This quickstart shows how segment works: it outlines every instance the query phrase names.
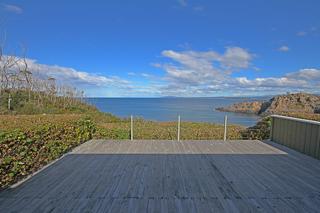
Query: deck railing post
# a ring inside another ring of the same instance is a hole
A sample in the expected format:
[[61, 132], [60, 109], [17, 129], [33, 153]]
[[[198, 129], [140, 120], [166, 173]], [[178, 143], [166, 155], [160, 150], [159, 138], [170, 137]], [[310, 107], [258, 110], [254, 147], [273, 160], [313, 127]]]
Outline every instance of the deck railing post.
[[228, 140], [227, 139], [227, 115], [225, 115], [224, 122], [224, 141]]
[[180, 120], [180, 115], [178, 115], [178, 123], [177, 136], [177, 140], [180, 141], [180, 124], [181, 118]]
[[131, 142], [133, 139], [133, 117], [131, 114], [131, 135], [130, 133], [131, 137]]
[[269, 140], [273, 141], [273, 133], [274, 121], [274, 117], [272, 116], [269, 118], [271, 119], [270, 126], [270, 131]]

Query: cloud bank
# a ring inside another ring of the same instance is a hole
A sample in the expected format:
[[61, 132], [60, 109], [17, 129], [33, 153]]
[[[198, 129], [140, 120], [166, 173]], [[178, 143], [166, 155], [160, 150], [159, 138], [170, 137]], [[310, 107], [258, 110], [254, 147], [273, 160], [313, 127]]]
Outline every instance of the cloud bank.
[[[224, 53], [220, 54], [214, 51], [184, 51], [180, 52], [171, 50], [166, 50], [162, 52], [163, 56], [171, 60], [171, 63], [155, 64], [165, 71], [165, 75], [164, 80], [167, 84], [160, 89], [161, 94], [166, 95], [191, 96], [246, 95], [256, 95], [275, 94], [289, 92], [297, 92], [302, 91], [315, 93], [320, 91], [320, 69], [311, 68], [307, 69], [303, 69], [285, 74], [280, 77], [269, 77], [248, 79], [246, 71], [252, 69], [256, 69], [252, 62], [255, 57], [255, 55], [244, 49], [239, 47], [227, 47]], [[240, 73], [244, 76], [234, 77], [234, 73]]]
[[32, 59], [27, 59], [29, 69], [37, 76], [43, 78], [54, 77], [57, 82], [75, 86], [86, 91], [90, 91], [89, 96], [188, 96], [241, 96], [278, 94], [288, 92], [302, 92], [319, 93], [320, 89], [320, 68], [308, 68], [286, 73], [278, 77], [261, 77], [251, 78], [253, 72], [257, 75], [263, 71], [258, 71], [253, 62], [256, 55], [247, 50], [240, 47], [227, 47], [224, 52], [220, 53], [215, 51], [186, 51], [164, 50], [161, 53], [165, 62], [150, 64], [155, 68], [160, 70], [163, 74], [148, 72], [128, 72], [126, 76], [122, 77], [109, 75], [100, 75], [63, 66], [42, 64]]
[[115, 76], [105, 76], [97, 75], [82, 71], [79, 71], [72, 68], [63, 67], [55, 65], [51, 65], [39, 64], [34, 60], [29, 60], [28, 62], [30, 69], [31, 70], [39, 75], [44, 76], [49, 76], [58, 79], [63, 82], [68, 82], [72, 84], [79, 85], [92, 86], [107, 87], [111, 85], [113, 86], [126, 85], [130, 82], [127, 81], [119, 78]]

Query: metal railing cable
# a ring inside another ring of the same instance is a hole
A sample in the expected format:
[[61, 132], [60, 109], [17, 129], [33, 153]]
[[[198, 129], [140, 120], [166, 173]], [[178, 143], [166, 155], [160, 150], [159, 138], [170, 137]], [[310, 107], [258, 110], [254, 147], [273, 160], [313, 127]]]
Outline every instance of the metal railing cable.
[[262, 139], [268, 133], [269, 129], [265, 130], [258, 128], [251, 127], [247, 128], [242, 127], [238, 125], [229, 124], [227, 115], [225, 115], [223, 124], [207, 123], [184, 121], [182, 123], [182, 118], [179, 114], [176, 121], [166, 122], [162, 122], [150, 121], [136, 118], [131, 114], [129, 122], [129, 140], [142, 139], [155, 140], [160, 139], [181, 141], [182, 140], [221, 140], [225, 141], [232, 140], [241, 140]]

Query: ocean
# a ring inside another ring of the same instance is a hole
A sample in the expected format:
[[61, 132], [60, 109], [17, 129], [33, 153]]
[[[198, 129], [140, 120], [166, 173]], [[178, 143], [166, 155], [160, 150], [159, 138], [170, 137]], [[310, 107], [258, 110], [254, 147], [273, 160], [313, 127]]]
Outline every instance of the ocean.
[[86, 98], [87, 102], [96, 106], [101, 111], [111, 113], [122, 118], [131, 116], [140, 117], [145, 119], [157, 121], [172, 121], [177, 120], [178, 115], [180, 115], [182, 121], [209, 122], [222, 124], [224, 121], [224, 116], [228, 115], [228, 123], [236, 124], [248, 127], [249, 126], [253, 126], [260, 118], [259, 116], [247, 114], [226, 112], [222, 112], [215, 110], [215, 108], [225, 106], [244, 101], [267, 100], [266, 98], [242, 98], [238, 97], [234, 98], [228, 97], [200, 98], [174, 98], [168, 97], [170, 98]]

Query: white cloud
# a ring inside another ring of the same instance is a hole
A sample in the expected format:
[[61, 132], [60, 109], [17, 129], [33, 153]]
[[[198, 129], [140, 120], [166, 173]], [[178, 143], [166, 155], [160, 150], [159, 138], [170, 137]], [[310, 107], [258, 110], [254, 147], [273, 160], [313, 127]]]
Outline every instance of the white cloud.
[[251, 60], [254, 58], [254, 55], [250, 53], [246, 50], [242, 48], [238, 47], [227, 47], [225, 53], [221, 54], [217, 52], [213, 51], [185, 51], [179, 52], [171, 50], [166, 50], [162, 52], [162, 55], [173, 60], [177, 64], [162, 64], [161, 67], [165, 70], [166, 74], [166, 79], [173, 83], [182, 83], [196, 85], [206, 84], [210, 82], [220, 81], [224, 80], [227, 76], [236, 71], [240, 69], [246, 69], [250, 67]]
[[178, 0], [178, 2], [182, 7], [186, 7], [188, 4], [187, 0]]
[[296, 72], [288, 73], [286, 76], [287, 78], [299, 80], [300, 79], [308, 81], [317, 81], [320, 87], [320, 69], [309, 68], [307, 69], [302, 69]]
[[291, 72], [279, 77], [260, 77], [249, 79], [245, 73], [244, 76], [234, 77], [233, 73], [250, 69], [255, 71], [256, 68], [252, 62], [255, 57], [255, 55], [244, 49], [239, 47], [227, 47], [225, 52], [221, 54], [214, 51], [180, 51], [166, 50], [162, 52], [162, 55], [172, 60], [170, 63], [157, 64], [157, 68], [161, 68], [165, 71], [165, 75], [162, 81], [165, 84], [158, 88], [162, 95], [193, 96], [208, 96], [223, 95], [227, 94], [232, 95], [252, 95], [275, 94], [279, 93], [300, 91], [311, 92], [316, 92], [320, 90], [320, 69], [302, 69], [295, 72]]
[[111, 86], [120, 88], [124, 88], [129, 86], [130, 82], [126, 80], [120, 78], [116, 76], [106, 76], [93, 74], [86, 72], [77, 70], [72, 68], [55, 65], [48, 65], [39, 63], [35, 60], [31, 59], [27, 59], [26, 61], [28, 65], [29, 70], [36, 76], [43, 79], [47, 79], [49, 77], [54, 77], [58, 83], [70, 84], [77, 87], [84, 87], [88, 86], [99, 87], [109, 87]]
[[221, 57], [221, 61], [224, 66], [230, 68], [247, 68], [250, 66], [250, 62], [253, 58], [255, 56], [251, 54], [246, 50], [242, 48], [238, 47], [228, 47], [224, 55]]
[[3, 8], [8, 11], [11, 12], [18, 14], [20, 14], [24, 11], [23, 10], [21, 7], [15, 5], [9, 4], [3, 4]]
[[147, 73], [141, 73], [141, 76], [145, 78], [151, 78], [153, 76]]
[[301, 80], [299, 81], [285, 77], [275, 78], [276, 77], [260, 78], [256, 78], [252, 80], [248, 80], [247, 77], [241, 77], [236, 79], [237, 82], [234, 83], [240, 83], [236, 86], [245, 87], [248, 89], [251, 88], [257, 89], [255, 88], [267, 88], [271, 89], [280, 87], [287, 88], [294, 87], [300, 84], [302, 84], [300, 86], [305, 83], [305, 82]]
[[285, 45], [280, 47], [279, 46], [278, 51], [284, 52], [287, 52], [291, 49], [287, 46]]
[[220, 63], [221, 67], [228, 68], [236, 69], [243, 68], [247, 68], [250, 66], [250, 62], [254, 57], [254, 55], [250, 53], [246, 50], [242, 48], [238, 47], [227, 47], [224, 54], [220, 54], [214, 51], [196, 52], [198, 51], [187, 51], [179, 52], [171, 50], [166, 50], [162, 52], [162, 55], [172, 59], [186, 66], [193, 68], [199, 68], [199, 66], [203, 68], [208, 69], [213, 67], [212, 62], [216, 62]]
[[186, 8], [191, 11], [194, 11], [196, 13], [202, 14], [202, 13], [205, 9], [205, 7], [201, 5], [189, 3], [189, 1], [187, 0], [177, 0], [177, 1], [180, 6], [180, 7], [185, 8]]
[[231, 80], [233, 89], [239, 88], [238, 89], [244, 92], [253, 91], [267, 93], [265, 92], [276, 93], [281, 93], [291, 91], [303, 91], [317, 93], [320, 89], [320, 69], [302, 69], [295, 72], [288, 73], [280, 77], [272, 77], [248, 79], [247, 77], [239, 77]]
[[299, 31], [299, 33], [298, 31], [296, 35], [298, 36], [302, 36], [300, 37], [305, 36], [307, 35], [307, 32], [303, 31]]
[[134, 72], [128, 72], [127, 74], [130, 76], [135, 76], [137, 74]]
[[298, 32], [296, 34], [297, 36], [302, 37], [306, 36], [313, 35], [313, 36], [318, 35], [319, 30], [320, 28], [318, 27], [313, 26], [309, 28]]
[[195, 6], [194, 5], [193, 10], [197, 12], [201, 12], [204, 11], [205, 8], [202, 6]]

